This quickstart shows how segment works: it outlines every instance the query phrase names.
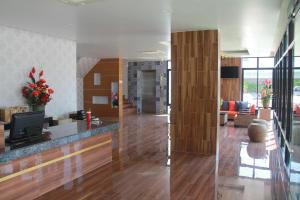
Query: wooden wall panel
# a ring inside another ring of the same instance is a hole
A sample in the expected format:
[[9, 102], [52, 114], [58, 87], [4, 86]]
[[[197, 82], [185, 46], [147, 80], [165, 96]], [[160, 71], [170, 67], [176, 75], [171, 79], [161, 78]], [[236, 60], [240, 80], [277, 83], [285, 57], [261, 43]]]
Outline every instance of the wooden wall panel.
[[[84, 109], [86, 110], [91, 109], [93, 116], [102, 117], [118, 117], [122, 116], [123, 112], [123, 99], [122, 94], [123, 96], [122, 87], [123, 89], [122, 82], [123, 70], [122, 60], [118, 58], [111, 58], [109, 59], [101, 59], [89, 72], [84, 78]], [[119, 102], [119, 108], [112, 108], [111, 101], [111, 82], [118, 82], [119, 84], [118, 90]], [[104, 105], [96, 105], [92, 103], [92, 96], [108, 96], [108, 104]], [[94, 73], [101, 73], [101, 84], [98, 86], [94, 86]]]
[[171, 114], [171, 134], [172, 150], [182, 152], [188, 152], [206, 155], [216, 154], [218, 120], [219, 92], [220, 72], [219, 64], [218, 35], [218, 30], [207, 30], [205, 31], [196, 31], [172, 33], [171, 40], [172, 62], [172, 91]]
[[221, 78], [221, 98], [224, 100], [233, 100], [237, 101], [241, 100], [241, 58], [235, 57], [223, 57], [221, 60], [221, 67], [239, 66], [240, 68], [240, 78]]
[[3, 149], [4, 151], [5, 145], [5, 140], [4, 129], [4, 125], [1, 121], [0, 124], [0, 153]]

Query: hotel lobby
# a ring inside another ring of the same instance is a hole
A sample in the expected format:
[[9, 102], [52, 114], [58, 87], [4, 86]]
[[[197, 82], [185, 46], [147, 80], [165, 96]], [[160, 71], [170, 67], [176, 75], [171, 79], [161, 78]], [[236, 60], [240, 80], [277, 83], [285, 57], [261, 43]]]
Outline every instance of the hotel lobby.
[[33, 199], [48, 200], [203, 200], [237, 200], [300, 199], [300, 75], [300, 0], [255, 0], [249, 1], [227, 0], [194, 0], [190, 1], [172, 0], [60, 0], [28, 1], [2, 0], [0, 7], [0, 200], [29, 200]]

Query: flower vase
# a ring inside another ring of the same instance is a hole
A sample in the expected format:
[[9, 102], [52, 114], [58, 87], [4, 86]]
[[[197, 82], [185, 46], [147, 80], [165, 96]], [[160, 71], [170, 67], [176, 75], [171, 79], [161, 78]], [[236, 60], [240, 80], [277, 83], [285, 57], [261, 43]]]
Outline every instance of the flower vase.
[[262, 100], [262, 104], [265, 109], [269, 108], [270, 100], [269, 98], [263, 98]]
[[45, 112], [45, 105], [31, 105], [31, 110], [34, 112], [41, 111]]

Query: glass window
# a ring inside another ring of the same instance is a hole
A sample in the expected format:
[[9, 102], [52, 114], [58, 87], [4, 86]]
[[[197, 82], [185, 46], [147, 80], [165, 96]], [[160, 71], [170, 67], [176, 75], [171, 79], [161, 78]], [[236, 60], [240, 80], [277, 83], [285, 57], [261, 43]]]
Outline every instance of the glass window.
[[167, 62], [168, 68], [169, 69], [171, 69], [171, 61], [169, 61]]
[[[274, 57], [260, 57], [256, 58], [242, 58], [243, 76], [243, 101], [249, 101], [247, 102], [258, 107], [262, 107], [261, 97], [260, 93], [262, 85], [263, 82], [267, 80], [271, 82], [272, 85], [273, 73], [274, 61]], [[271, 108], [272, 104], [271, 98], [269, 106], [270, 106]], [[257, 69], [257, 61], [259, 61], [259, 66]], [[270, 68], [268, 69], [261, 69], [263, 68]]]
[[169, 83], [168, 86], [168, 105], [171, 105], [171, 100], [172, 92], [171, 94], [172, 89], [171, 91], [172, 76], [170, 75], [172, 75], [171, 70], [168, 70], [168, 80], [169, 78], [168, 83]]
[[297, 57], [294, 57], [294, 66], [296, 67], [300, 67], [300, 57], [299, 56], [295, 56]]
[[291, 104], [292, 109], [291, 134], [289, 138], [292, 140], [288, 142], [290, 142], [290, 146], [293, 148], [294, 152], [290, 154], [290, 178], [291, 182], [297, 183], [297, 178], [299, 183], [299, 179], [300, 175], [299, 170], [300, 172], [299, 148], [300, 150], [300, 67], [300, 35], [300, 17], [298, 13], [298, 16], [295, 22], [295, 27], [294, 38], [295, 42], [294, 51], [294, 64], [292, 80], [293, 87], [292, 88], [292, 106]]
[[257, 68], [257, 58], [243, 58], [242, 61], [242, 68]]
[[101, 85], [101, 74], [99, 73], [94, 73], [94, 85], [97, 86]]
[[[264, 106], [262, 105], [261, 96], [261, 89], [265, 81], [270, 81], [272, 85], [272, 72], [273, 74], [272, 70], [258, 70], [258, 106], [260, 107]], [[272, 101], [270, 101], [270, 105], [269, 105], [271, 108]]]
[[254, 105], [253, 104], [257, 106], [257, 70], [244, 70], [243, 75], [243, 101], [246, 101], [252, 105]]
[[259, 58], [259, 68], [273, 68], [274, 66], [274, 58], [272, 57], [270, 58]]

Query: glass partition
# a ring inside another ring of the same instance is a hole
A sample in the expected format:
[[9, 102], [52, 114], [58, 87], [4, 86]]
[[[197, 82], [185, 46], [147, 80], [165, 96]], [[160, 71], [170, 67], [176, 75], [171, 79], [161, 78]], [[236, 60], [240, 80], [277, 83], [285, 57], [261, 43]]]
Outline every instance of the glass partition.
[[246, 101], [252, 105], [256, 105], [257, 107], [257, 70], [244, 70], [243, 73], [243, 101]]
[[292, 117], [290, 141], [291, 148], [293, 152], [290, 157], [290, 180], [292, 184], [293, 185], [300, 187], [300, 131], [300, 64], [299, 60], [300, 52], [300, 16], [298, 13], [298, 16], [295, 21], [294, 26], [294, 42], [295, 40], [294, 47], [294, 52], [293, 59], [294, 63], [293, 68], [293, 80], [292, 85], [293, 83], [292, 98]]
[[[254, 105], [257, 107], [262, 107], [262, 105], [260, 93], [261, 87], [264, 81], [269, 81], [272, 83], [273, 76], [274, 58], [275, 57], [253, 57], [249, 58], [242, 58], [242, 72], [243, 70], [242, 77], [242, 101], [246, 101], [252, 105]], [[271, 101], [269, 107], [272, 107], [272, 103]]]

